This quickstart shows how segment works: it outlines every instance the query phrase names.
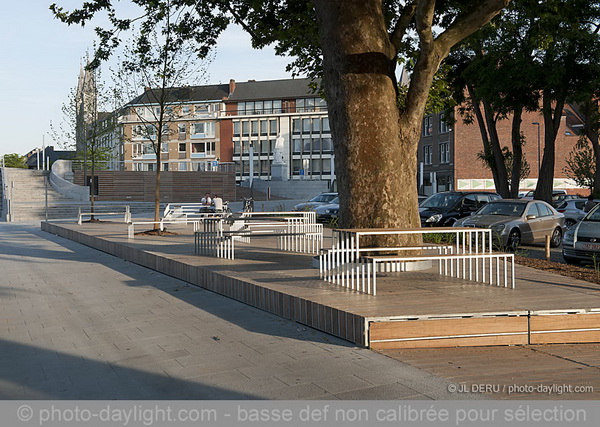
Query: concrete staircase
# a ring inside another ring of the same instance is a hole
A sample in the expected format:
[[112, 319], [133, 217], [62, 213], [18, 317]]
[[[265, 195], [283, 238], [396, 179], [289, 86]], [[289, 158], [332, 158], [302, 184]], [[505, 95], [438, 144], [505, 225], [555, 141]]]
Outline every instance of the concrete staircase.
[[[73, 219], [77, 218], [80, 207], [85, 210], [89, 210], [90, 202], [81, 202], [70, 199], [54, 190], [49, 182], [46, 189], [46, 177], [49, 172], [35, 170], [11, 168], [3, 168], [5, 184], [0, 187], [5, 191], [2, 196], [3, 206], [0, 216], [0, 220], [12, 222], [26, 222], [42, 220], [46, 219], [46, 196], [47, 198], [47, 216], [48, 220], [57, 219]], [[108, 205], [129, 205], [133, 214], [152, 214], [154, 203], [100, 202], [95, 202], [97, 207]]]

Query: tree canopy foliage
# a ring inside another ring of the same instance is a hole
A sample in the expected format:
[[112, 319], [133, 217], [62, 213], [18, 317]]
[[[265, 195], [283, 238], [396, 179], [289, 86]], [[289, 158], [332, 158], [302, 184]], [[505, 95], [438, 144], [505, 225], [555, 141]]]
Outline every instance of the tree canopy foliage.
[[16, 153], [11, 153], [13, 154], [5, 154], [3, 157], [3, 167], [18, 168], [27, 168], [27, 166], [25, 162], [25, 157], [21, 155]]
[[[503, 196], [516, 196], [519, 182], [516, 171], [527, 163], [522, 157], [523, 136], [520, 129], [523, 111], [540, 111], [543, 117], [544, 151], [536, 196], [550, 202], [554, 173], [554, 147], [565, 103], [589, 99], [599, 86], [600, 66], [600, 40], [598, 34], [600, 23], [600, 4], [595, 0], [519, 0], [514, 2], [488, 26], [463, 42], [451, 55], [448, 62], [453, 66], [452, 76], [455, 95], [465, 108], [467, 121], [476, 118], [481, 130], [484, 147], [484, 155], [489, 161], [497, 188]], [[506, 170], [502, 157], [503, 148], [497, 134], [496, 123], [509, 117], [512, 119], [512, 173]], [[512, 175], [510, 191], [507, 178]]]

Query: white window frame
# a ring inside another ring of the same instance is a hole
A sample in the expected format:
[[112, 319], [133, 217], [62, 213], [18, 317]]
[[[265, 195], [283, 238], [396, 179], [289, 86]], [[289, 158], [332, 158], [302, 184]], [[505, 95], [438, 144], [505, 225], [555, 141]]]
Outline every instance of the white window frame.
[[450, 151], [449, 153], [450, 147], [449, 142], [441, 142], [439, 145], [439, 149], [440, 163], [449, 163], [450, 161]]
[[432, 163], [433, 156], [432, 149], [433, 148], [432, 145], [425, 145], [424, 148], [424, 164], [427, 165], [431, 165]]

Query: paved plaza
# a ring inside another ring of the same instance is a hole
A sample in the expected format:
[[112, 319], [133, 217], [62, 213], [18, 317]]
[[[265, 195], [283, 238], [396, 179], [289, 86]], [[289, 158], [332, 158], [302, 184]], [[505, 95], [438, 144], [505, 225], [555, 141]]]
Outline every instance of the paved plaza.
[[450, 381], [305, 326], [292, 322], [65, 239], [40, 231], [38, 226], [1, 223], [0, 231], [0, 398], [5, 399], [431, 399], [482, 398], [478, 395], [449, 393]]
[[[600, 399], [600, 344], [586, 344], [393, 350], [379, 354], [295, 322], [290, 321], [80, 244], [40, 231], [38, 225], [18, 225], [1, 223], [0, 232], [0, 399], [406, 399]], [[501, 387], [486, 395], [453, 391], [473, 390], [473, 386]], [[588, 387], [584, 392], [569, 392], [562, 388], [550, 391], [553, 386]], [[571, 286], [590, 295], [597, 290], [572, 282]], [[551, 392], [530, 392], [522, 388], [541, 385]], [[544, 273], [537, 277], [556, 282], [552, 276]]]

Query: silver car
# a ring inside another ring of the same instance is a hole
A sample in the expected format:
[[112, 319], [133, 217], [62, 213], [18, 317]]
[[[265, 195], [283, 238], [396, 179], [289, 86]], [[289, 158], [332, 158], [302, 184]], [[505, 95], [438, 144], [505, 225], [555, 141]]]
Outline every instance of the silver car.
[[492, 228], [497, 244], [501, 247], [513, 250], [517, 248], [520, 244], [543, 243], [547, 235], [551, 236], [550, 245], [557, 248], [561, 244], [564, 231], [564, 215], [558, 212], [551, 206], [543, 201], [522, 199], [503, 199], [489, 202], [472, 215], [458, 221], [455, 226], [483, 228]]
[[325, 205], [331, 203], [331, 201], [339, 195], [336, 193], [323, 193], [310, 199], [309, 201], [295, 205], [292, 210], [295, 211], [314, 211], [317, 207]]
[[578, 199], [574, 199], [564, 200], [556, 209], [557, 211], [564, 214], [565, 218], [565, 224], [568, 229], [584, 218], [586, 213], [583, 209], [588, 199], [576, 198]]
[[570, 264], [577, 264], [581, 262], [591, 262], [595, 263], [600, 260], [600, 204], [594, 207], [579, 223], [569, 229], [564, 237], [563, 248], [563, 256], [566, 262]]

